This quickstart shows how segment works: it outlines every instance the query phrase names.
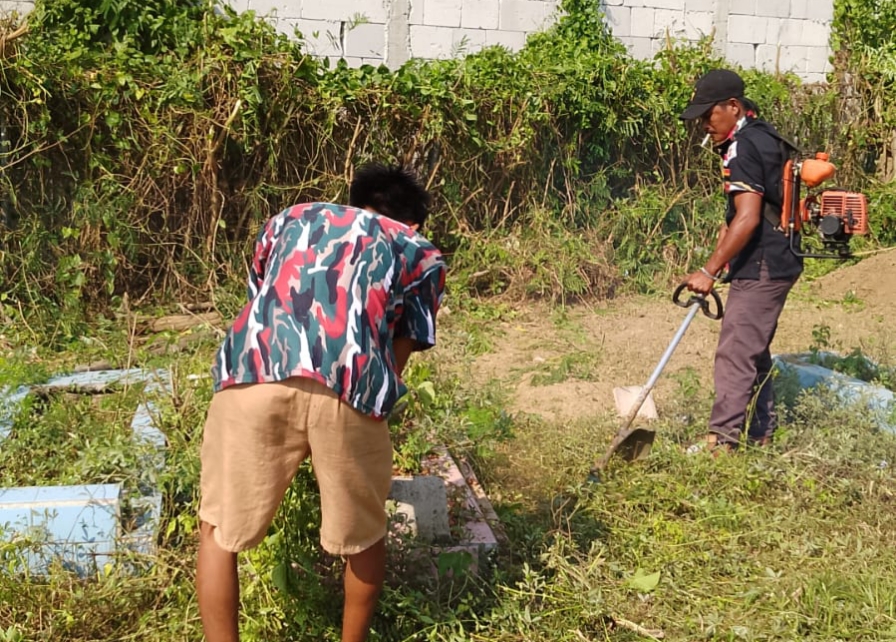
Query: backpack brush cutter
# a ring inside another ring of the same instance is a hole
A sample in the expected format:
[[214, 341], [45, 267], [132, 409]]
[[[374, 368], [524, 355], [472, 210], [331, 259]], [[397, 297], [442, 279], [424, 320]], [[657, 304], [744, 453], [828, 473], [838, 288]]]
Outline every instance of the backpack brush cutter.
[[[801, 161], [787, 160], [784, 167], [782, 186], [782, 207], [780, 213], [774, 212], [772, 207], [767, 206], [763, 213], [776, 228], [790, 238], [790, 249], [797, 255], [809, 258], [823, 258], [846, 259], [851, 257], [849, 244], [852, 237], [858, 235], [867, 235], [869, 231], [866, 195], [839, 188], [814, 189], [834, 176], [836, 168], [829, 160], [828, 153], [818, 152], [814, 158]], [[805, 233], [813, 230], [820, 238], [827, 253], [804, 253], [797, 250], [794, 244], [795, 233]], [[802, 187], [808, 188], [806, 196], [800, 197]]]

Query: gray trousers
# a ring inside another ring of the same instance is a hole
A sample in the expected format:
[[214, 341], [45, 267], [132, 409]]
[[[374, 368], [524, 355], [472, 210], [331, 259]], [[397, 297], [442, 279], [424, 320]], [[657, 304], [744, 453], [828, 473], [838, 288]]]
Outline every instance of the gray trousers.
[[778, 319], [796, 278], [785, 280], [771, 280], [763, 264], [759, 280], [735, 279], [731, 283], [715, 358], [714, 381], [716, 395], [709, 423], [709, 432], [718, 435], [718, 442], [736, 445], [745, 426], [751, 398], [757, 397], [748, 432], [749, 440], [756, 441], [770, 439], [777, 426], [777, 419], [774, 408], [774, 393], [771, 380], [772, 363], [770, 345], [776, 332]]

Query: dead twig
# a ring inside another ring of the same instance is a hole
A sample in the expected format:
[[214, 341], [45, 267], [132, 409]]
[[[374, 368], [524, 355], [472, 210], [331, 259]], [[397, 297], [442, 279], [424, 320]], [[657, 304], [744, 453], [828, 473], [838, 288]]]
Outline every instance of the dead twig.
[[202, 325], [209, 325], [213, 327], [220, 326], [223, 322], [221, 314], [217, 312], [206, 312], [208, 313], [171, 315], [151, 320], [141, 319], [140, 321], [143, 331], [157, 332], [170, 331], [184, 331]]
[[[649, 629], [624, 619], [605, 615], [604, 620], [605, 625], [612, 630], [618, 628], [629, 630], [641, 636], [650, 638], [656, 640], [661, 640], [665, 638], [665, 632], [659, 629]], [[577, 638], [583, 642], [593, 642], [583, 634], [580, 630], [576, 629], [574, 632]]]
[[7, 57], [7, 49], [8, 45], [17, 39], [26, 35], [29, 31], [29, 26], [27, 22], [23, 22], [20, 26], [11, 32], [5, 33], [0, 33], [0, 58], [4, 58]]
[[624, 619], [618, 618], [613, 618], [613, 622], [615, 626], [629, 630], [643, 636], [659, 640], [665, 637], [664, 631], [657, 629], [649, 629]]

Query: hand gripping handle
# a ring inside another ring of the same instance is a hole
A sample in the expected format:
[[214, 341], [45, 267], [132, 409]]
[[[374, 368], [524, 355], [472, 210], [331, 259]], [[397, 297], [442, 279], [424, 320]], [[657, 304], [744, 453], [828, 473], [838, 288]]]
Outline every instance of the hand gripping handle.
[[675, 290], [672, 297], [672, 301], [677, 305], [684, 308], [688, 308], [695, 304], [699, 305], [704, 315], [713, 320], [720, 320], [723, 316], [724, 312], [721, 297], [714, 289], [710, 291], [710, 295], [715, 303], [715, 309], [714, 311], [705, 295], [691, 295], [686, 301], [682, 301], [680, 297], [681, 293], [685, 290], [686, 284], [682, 282]]

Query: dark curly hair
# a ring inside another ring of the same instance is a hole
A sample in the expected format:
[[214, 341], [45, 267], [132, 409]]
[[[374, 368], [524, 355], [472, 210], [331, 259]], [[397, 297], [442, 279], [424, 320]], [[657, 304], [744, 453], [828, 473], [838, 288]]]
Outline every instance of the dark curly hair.
[[378, 163], [369, 163], [356, 170], [349, 192], [349, 205], [371, 210], [408, 225], [416, 225], [422, 229], [428, 215], [430, 196], [411, 170], [400, 165], [389, 166]]

